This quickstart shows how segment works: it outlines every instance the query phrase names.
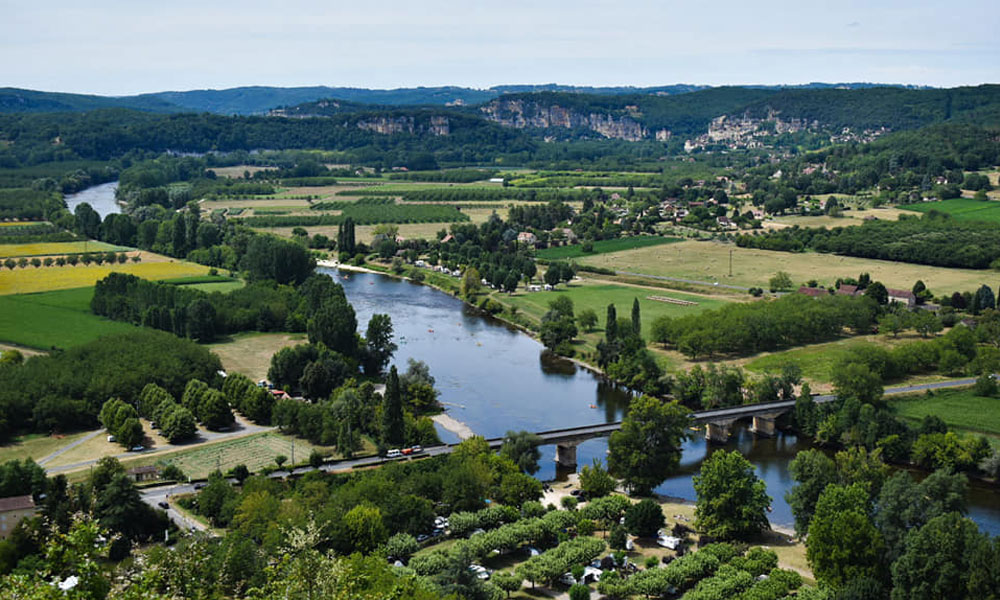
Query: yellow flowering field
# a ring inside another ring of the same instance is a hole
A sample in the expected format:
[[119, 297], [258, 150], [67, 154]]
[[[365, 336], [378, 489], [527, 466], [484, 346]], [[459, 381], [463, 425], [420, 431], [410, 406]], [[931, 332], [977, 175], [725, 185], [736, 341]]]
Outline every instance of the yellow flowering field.
[[103, 265], [51, 267], [4, 269], [0, 270], [0, 295], [29, 293], [92, 286], [113, 271], [133, 274], [139, 277], [153, 280], [168, 279], [208, 274], [209, 268], [198, 264], [181, 261], [147, 261], [147, 254], [143, 252], [143, 262], [109, 265]]
[[72, 254], [90, 252], [125, 251], [126, 249], [100, 242], [91, 241], [87, 242], [53, 242], [18, 244], [0, 244], [0, 258], [15, 257], [23, 257]]

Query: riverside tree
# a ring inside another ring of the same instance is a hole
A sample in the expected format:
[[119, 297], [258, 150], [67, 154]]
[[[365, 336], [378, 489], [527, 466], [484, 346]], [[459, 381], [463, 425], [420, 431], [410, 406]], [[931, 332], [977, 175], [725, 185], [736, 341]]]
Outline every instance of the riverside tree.
[[693, 478], [694, 488], [697, 494], [696, 527], [710, 536], [725, 540], [749, 539], [771, 528], [765, 512], [772, 499], [766, 494], [766, 485], [756, 475], [752, 464], [737, 451], [728, 452], [721, 450], [712, 454], [702, 466], [700, 473]]
[[687, 428], [690, 423], [688, 410], [675, 401], [665, 402], [653, 397], [645, 395], [633, 401], [619, 431], [612, 433], [609, 442], [609, 468], [612, 474], [621, 479], [628, 490], [635, 495], [647, 495], [679, 466], [682, 442], [687, 438]]

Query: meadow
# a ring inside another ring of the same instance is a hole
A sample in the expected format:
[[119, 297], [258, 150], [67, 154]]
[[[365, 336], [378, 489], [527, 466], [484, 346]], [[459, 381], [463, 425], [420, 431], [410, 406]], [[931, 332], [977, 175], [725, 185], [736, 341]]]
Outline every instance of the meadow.
[[15, 257], [52, 256], [90, 252], [107, 252], [111, 251], [118, 252], [129, 251], [134, 249], [121, 247], [95, 241], [84, 241], [82, 242], [50, 242], [19, 244], [0, 244], [0, 258]]
[[[968, 269], [955, 269], [815, 253], [793, 253], [745, 248], [713, 241], [686, 241], [677, 243], [655, 246], [583, 258], [578, 262], [594, 266], [649, 275], [676, 277], [750, 287], [757, 286], [767, 288], [769, 279], [778, 271], [787, 271], [796, 287], [814, 278], [822, 285], [832, 286], [837, 278], [855, 278], [862, 272], [869, 273], [873, 281], [880, 281], [888, 287], [910, 289], [917, 280], [922, 280], [932, 292], [937, 294], [976, 289], [990, 278], [990, 273]], [[730, 252], [732, 252], [732, 277], [729, 276]]]
[[104, 335], [135, 330], [133, 325], [104, 318], [90, 313], [90, 304], [94, 291], [93, 287], [72, 289], [28, 294], [0, 296], [0, 340], [45, 350], [55, 347], [66, 348], [83, 344]]
[[207, 292], [220, 292], [224, 293], [244, 287], [244, 282], [237, 278], [229, 277], [218, 275], [206, 275], [162, 280], [162, 282], [184, 287], [190, 289], [195, 289]]
[[282, 348], [307, 342], [306, 336], [302, 334], [249, 332], [235, 335], [224, 341], [211, 344], [207, 346], [212, 352], [219, 356], [226, 371], [242, 373], [255, 381], [266, 378], [272, 355]]
[[12, 460], [21, 460], [29, 458], [37, 462], [71, 443], [85, 436], [89, 432], [79, 432], [67, 435], [55, 435], [33, 434], [15, 437], [9, 444], [0, 445], [0, 463]]
[[[205, 478], [218, 467], [223, 473], [240, 464], [246, 465], [250, 471], [255, 472], [266, 466], [275, 466], [274, 459], [279, 455], [285, 455], [291, 463], [293, 442], [296, 465], [305, 463], [313, 449], [335, 458], [339, 458], [332, 448], [314, 445], [304, 439], [294, 438], [273, 432], [266, 432], [222, 441], [205, 444], [164, 454], [153, 454], [132, 459], [123, 459], [122, 463], [127, 468], [155, 464], [175, 464], [188, 476], [194, 478]], [[364, 448], [356, 454], [363, 455], [374, 453], [374, 447], [368, 440], [364, 440]]]
[[651, 236], [635, 236], [632, 237], [602, 240], [593, 243], [593, 252], [584, 252], [582, 244], [577, 244], [546, 248], [535, 253], [538, 258], [550, 260], [581, 258], [598, 254], [608, 253], [680, 242], [682, 238]]
[[935, 391], [933, 395], [921, 394], [890, 397], [890, 406], [894, 408], [900, 416], [917, 423], [928, 415], [935, 415], [943, 419], [949, 427], [972, 432], [1000, 435], [1000, 398], [988, 398], [976, 396], [971, 387], [953, 390]]
[[[549, 310], [548, 304], [559, 297], [568, 297], [574, 302], [574, 310], [577, 315], [584, 309], [593, 309], [600, 320], [596, 331], [603, 331], [608, 304], [614, 304], [619, 318], [630, 318], [634, 298], [639, 298], [641, 316], [642, 334], [648, 339], [653, 321], [660, 316], [679, 317], [721, 307], [726, 302], [720, 299], [674, 292], [656, 288], [611, 284], [582, 278], [569, 284], [561, 284], [553, 291], [532, 292], [520, 291], [512, 295], [496, 294], [497, 300], [513, 306], [537, 320]], [[698, 303], [695, 305], [680, 305], [648, 299], [651, 296], [666, 297]]]
[[92, 286], [112, 272], [119, 272], [132, 274], [142, 278], [156, 280], [208, 274], [210, 268], [197, 264], [167, 259], [143, 251], [142, 262], [110, 265], [83, 265], [58, 267], [26, 268], [0, 271], [0, 295], [13, 294], [21, 294]]
[[966, 198], [956, 198], [942, 201], [923, 203], [905, 206], [906, 210], [924, 213], [934, 210], [951, 215], [955, 219], [961, 221], [982, 221], [996, 223], [1000, 223], [1000, 202], [992, 201], [982, 201]]

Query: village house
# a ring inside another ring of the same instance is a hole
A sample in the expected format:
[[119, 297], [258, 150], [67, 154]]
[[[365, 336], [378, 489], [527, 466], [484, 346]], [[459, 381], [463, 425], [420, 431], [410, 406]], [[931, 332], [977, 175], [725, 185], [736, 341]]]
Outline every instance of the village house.
[[153, 465], [147, 465], [128, 469], [127, 474], [131, 478], [137, 483], [159, 479], [159, 468]]
[[0, 539], [7, 538], [21, 521], [34, 515], [36, 510], [34, 501], [32, 495], [19, 496], [0, 498]]
[[855, 296], [859, 295], [861, 293], [856, 285], [841, 284], [837, 289], [836, 293], [840, 295]]
[[805, 286], [803, 286], [798, 289], [798, 293], [801, 294], [813, 297], [819, 297], [828, 295], [829, 293], [826, 289], [822, 288], [816, 288]]
[[914, 293], [909, 290], [887, 289], [889, 303], [898, 302], [903, 304], [912, 309], [916, 304], [916, 297]]
[[526, 244], [533, 245], [537, 242], [537, 238], [534, 233], [529, 232], [520, 232], [517, 237], [517, 241]]

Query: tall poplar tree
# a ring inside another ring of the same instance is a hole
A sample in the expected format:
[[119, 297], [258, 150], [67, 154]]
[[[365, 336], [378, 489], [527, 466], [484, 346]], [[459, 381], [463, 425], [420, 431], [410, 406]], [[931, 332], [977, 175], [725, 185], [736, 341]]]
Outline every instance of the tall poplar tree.
[[398, 373], [394, 364], [390, 369], [387, 379], [383, 405], [383, 443], [389, 447], [400, 447], [404, 441], [404, 418]]

